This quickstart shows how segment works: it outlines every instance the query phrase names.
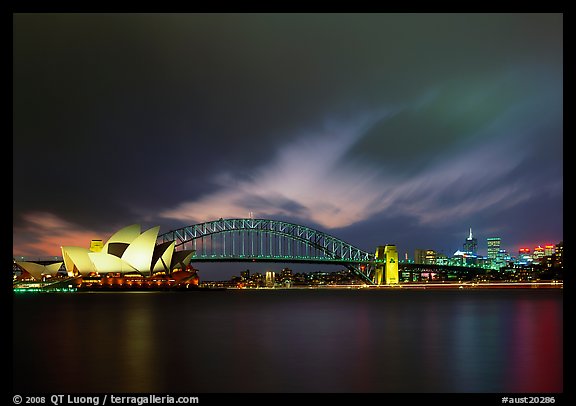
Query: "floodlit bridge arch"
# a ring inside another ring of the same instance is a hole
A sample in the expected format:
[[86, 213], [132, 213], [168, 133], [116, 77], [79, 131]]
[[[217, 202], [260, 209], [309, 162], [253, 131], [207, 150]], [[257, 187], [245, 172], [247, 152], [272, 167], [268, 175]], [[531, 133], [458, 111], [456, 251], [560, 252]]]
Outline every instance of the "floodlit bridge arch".
[[320, 263], [341, 264], [356, 272], [367, 280], [373, 282], [368, 274], [369, 264], [374, 261], [374, 255], [326, 233], [305, 226], [283, 221], [264, 219], [222, 219], [191, 225], [159, 235], [158, 242], [175, 241], [176, 250], [191, 249], [195, 251], [192, 262], [211, 261], [228, 261], [232, 262], [247, 261]]

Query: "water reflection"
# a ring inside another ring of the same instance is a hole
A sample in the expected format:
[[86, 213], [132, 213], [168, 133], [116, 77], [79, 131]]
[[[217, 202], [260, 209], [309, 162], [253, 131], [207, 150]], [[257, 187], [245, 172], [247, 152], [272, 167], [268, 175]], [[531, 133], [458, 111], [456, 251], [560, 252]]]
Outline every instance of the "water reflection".
[[509, 341], [508, 351], [510, 360], [507, 364], [507, 370], [508, 386], [515, 392], [563, 392], [562, 381], [563, 338], [562, 333], [562, 311], [555, 300], [542, 300], [536, 303], [524, 298], [514, 303], [513, 319], [509, 320], [512, 327], [510, 333], [512, 337]]
[[14, 298], [14, 390], [24, 390], [33, 382], [35, 389], [56, 392], [400, 392], [562, 392], [562, 292], [502, 291], [439, 292], [435, 291], [401, 292], [377, 291], [295, 291], [243, 291], [180, 293], [112, 293], [21, 296]]
[[157, 326], [155, 325], [156, 315], [151, 302], [146, 300], [140, 300], [146, 297], [141, 295], [129, 301], [119, 310], [119, 315], [121, 331], [119, 335], [122, 339], [118, 341], [118, 347], [121, 359], [126, 360], [118, 366], [122, 368], [121, 376], [123, 380], [120, 387], [129, 392], [137, 392], [144, 387], [151, 392], [162, 391], [161, 377], [156, 366], [160, 365], [161, 358], [167, 352], [163, 349], [174, 343], [155, 344], [157, 340], [156, 336]]

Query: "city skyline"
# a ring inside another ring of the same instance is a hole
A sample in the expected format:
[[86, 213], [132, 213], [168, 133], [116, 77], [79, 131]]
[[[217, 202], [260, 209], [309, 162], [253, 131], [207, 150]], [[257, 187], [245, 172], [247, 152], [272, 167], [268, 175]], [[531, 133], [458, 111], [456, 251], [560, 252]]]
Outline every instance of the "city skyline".
[[[562, 257], [563, 241], [552, 244], [545, 243], [534, 247], [522, 247], [516, 252], [510, 252], [501, 246], [501, 237], [487, 237], [485, 241], [487, 250], [484, 254], [479, 247], [478, 241], [470, 227], [468, 236], [464, 240], [461, 249], [457, 249], [452, 253], [447, 253], [430, 247], [425, 249], [417, 248], [411, 253], [405, 252], [398, 252], [400, 263], [448, 265], [459, 265], [493, 269], [508, 268], [515, 266], [529, 266], [533, 260], [536, 267], [542, 264], [541, 260], [543, 256], [553, 256], [558, 251]], [[310, 273], [315, 272], [340, 272], [342, 264], [309, 264], [287, 260], [286, 262], [276, 261], [269, 262], [261, 258], [255, 261], [240, 261], [232, 265], [217, 261], [212, 262], [199, 261], [193, 268], [195, 272], [199, 271], [206, 280], [224, 280], [228, 278], [233, 278], [246, 271], [252, 271], [265, 273], [279, 271], [283, 269], [293, 268], [298, 272]], [[53, 256], [14, 256], [15, 261], [46, 261], [55, 261], [64, 259], [59, 255]], [[85, 251], [98, 251], [95, 247], [102, 247], [103, 240], [92, 240], [89, 247], [73, 247]], [[205, 242], [198, 240], [199, 257], [204, 258], [206, 254], [202, 246]], [[126, 229], [139, 229], [139, 225], [126, 226]], [[165, 243], [157, 245], [156, 249], [165, 249]], [[231, 250], [233, 245], [229, 239], [228, 245]], [[246, 253], [250, 257], [250, 247]], [[217, 249], [213, 254], [220, 255]], [[557, 261], [551, 257], [548, 261]], [[193, 253], [194, 249], [185, 252]], [[240, 249], [239, 240], [236, 245]], [[67, 249], [71, 247], [63, 247], [62, 250]], [[87, 266], [97, 266], [95, 263]], [[153, 230], [159, 231], [157, 226]], [[114, 239], [117, 232], [110, 239]], [[254, 257], [261, 257], [259, 253]], [[185, 250], [178, 253], [184, 254]]]
[[289, 221], [326, 232], [370, 252], [379, 245], [396, 244], [400, 257], [417, 249], [432, 249], [449, 255], [461, 247], [470, 227], [474, 230], [479, 252], [486, 256], [486, 238], [502, 237], [502, 248], [515, 255], [518, 249], [563, 241], [562, 14], [32, 14], [13, 14], [13, 255], [59, 255], [60, 245], [88, 246], [92, 239], [106, 239], [115, 230], [133, 223], [160, 227], [162, 232], [205, 221], [250, 216]]

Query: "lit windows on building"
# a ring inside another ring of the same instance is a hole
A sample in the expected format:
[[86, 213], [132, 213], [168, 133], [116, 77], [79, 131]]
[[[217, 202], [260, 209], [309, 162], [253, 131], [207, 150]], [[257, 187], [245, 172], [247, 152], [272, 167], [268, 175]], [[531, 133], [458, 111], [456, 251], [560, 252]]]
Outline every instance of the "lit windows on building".
[[475, 265], [478, 263], [478, 259], [477, 255], [468, 253], [469, 252], [464, 252], [459, 250], [454, 253], [452, 257], [452, 261], [451, 265], [462, 266]]
[[497, 256], [497, 261], [506, 263], [506, 262], [511, 260], [511, 257], [509, 253], [504, 249], [499, 249]]
[[449, 259], [445, 254], [436, 252], [435, 264], [438, 265], [448, 265], [449, 263]]
[[426, 251], [425, 260], [425, 264], [435, 264], [436, 260], [436, 252], [433, 250], [428, 250]]
[[533, 260], [530, 249], [526, 247], [523, 247], [519, 249], [518, 257], [516, 262], [519, 264], [524, 265], [528, 265], [526, 264], [532, 263]]
[[541, 263], [545, 255], [545, 252], [544, 247], [543, 247], [539, 245], [538, 247], [535, 247], [532, 255], [533, 263], [539, 264], [540, 263]]
[[293, 274], [293, 272], [291, 269], [287, 268], [283, 268], [280, 274], [281, 278], [285, 279], [286, 278], [292, 278]]
[[556, 244], [555, 254], [555, 265], [560, 268], [563, 268], [563, 242], [559, 242], [561, 243]]
[[501, 238], [499, 237], [491, 237], [487, 238], [487, 255], [490, 260], [496, 260], [501, 246]]
[[417, 264], [425, 264], [426, 258], [426, 254], [427, 250], [421, 249], [415, 249], [414, 254], [414, 263]]
[[265, 279], [266, 287], [271, 288], [273, 288], [275, 285], [276, 275], [274, 271], [267, 271], [265, 277]]

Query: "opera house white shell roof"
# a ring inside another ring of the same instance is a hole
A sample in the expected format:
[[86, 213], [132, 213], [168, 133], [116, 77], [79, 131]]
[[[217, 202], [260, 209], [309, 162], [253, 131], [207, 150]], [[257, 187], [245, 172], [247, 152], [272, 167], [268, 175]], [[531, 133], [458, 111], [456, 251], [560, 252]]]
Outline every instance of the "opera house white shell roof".
[[68, 246], [62, 247], [62, 255], [67, 272], [71, 276], [79, 274], [84, 276], [93, 273], [103, 275], [111, 272], [118, 273], [139, 273], [148, 276], [155, 272], [163, 271], [169, 273], [174, 269], [184, 267], [188, 265], [193, 254], [193, 250], [178, 251], [174, 256], [175, 242], [168, 242], [156, 245], [158, 234], [160, 227], [154, 227], [142, 233], [140, 225], [135, 224], [124, 228], [112, 235], [99, 252], [80, 247]]
[[51, 264], [45, 265], [39, 264], [34, 262], [24, 261], [14, 261], [17, 265], [26, 271], [36, 280], [41, 280], [43, 275], [48, 275], [55, 276], [59, 270], [63, 262], [56, 262]]

